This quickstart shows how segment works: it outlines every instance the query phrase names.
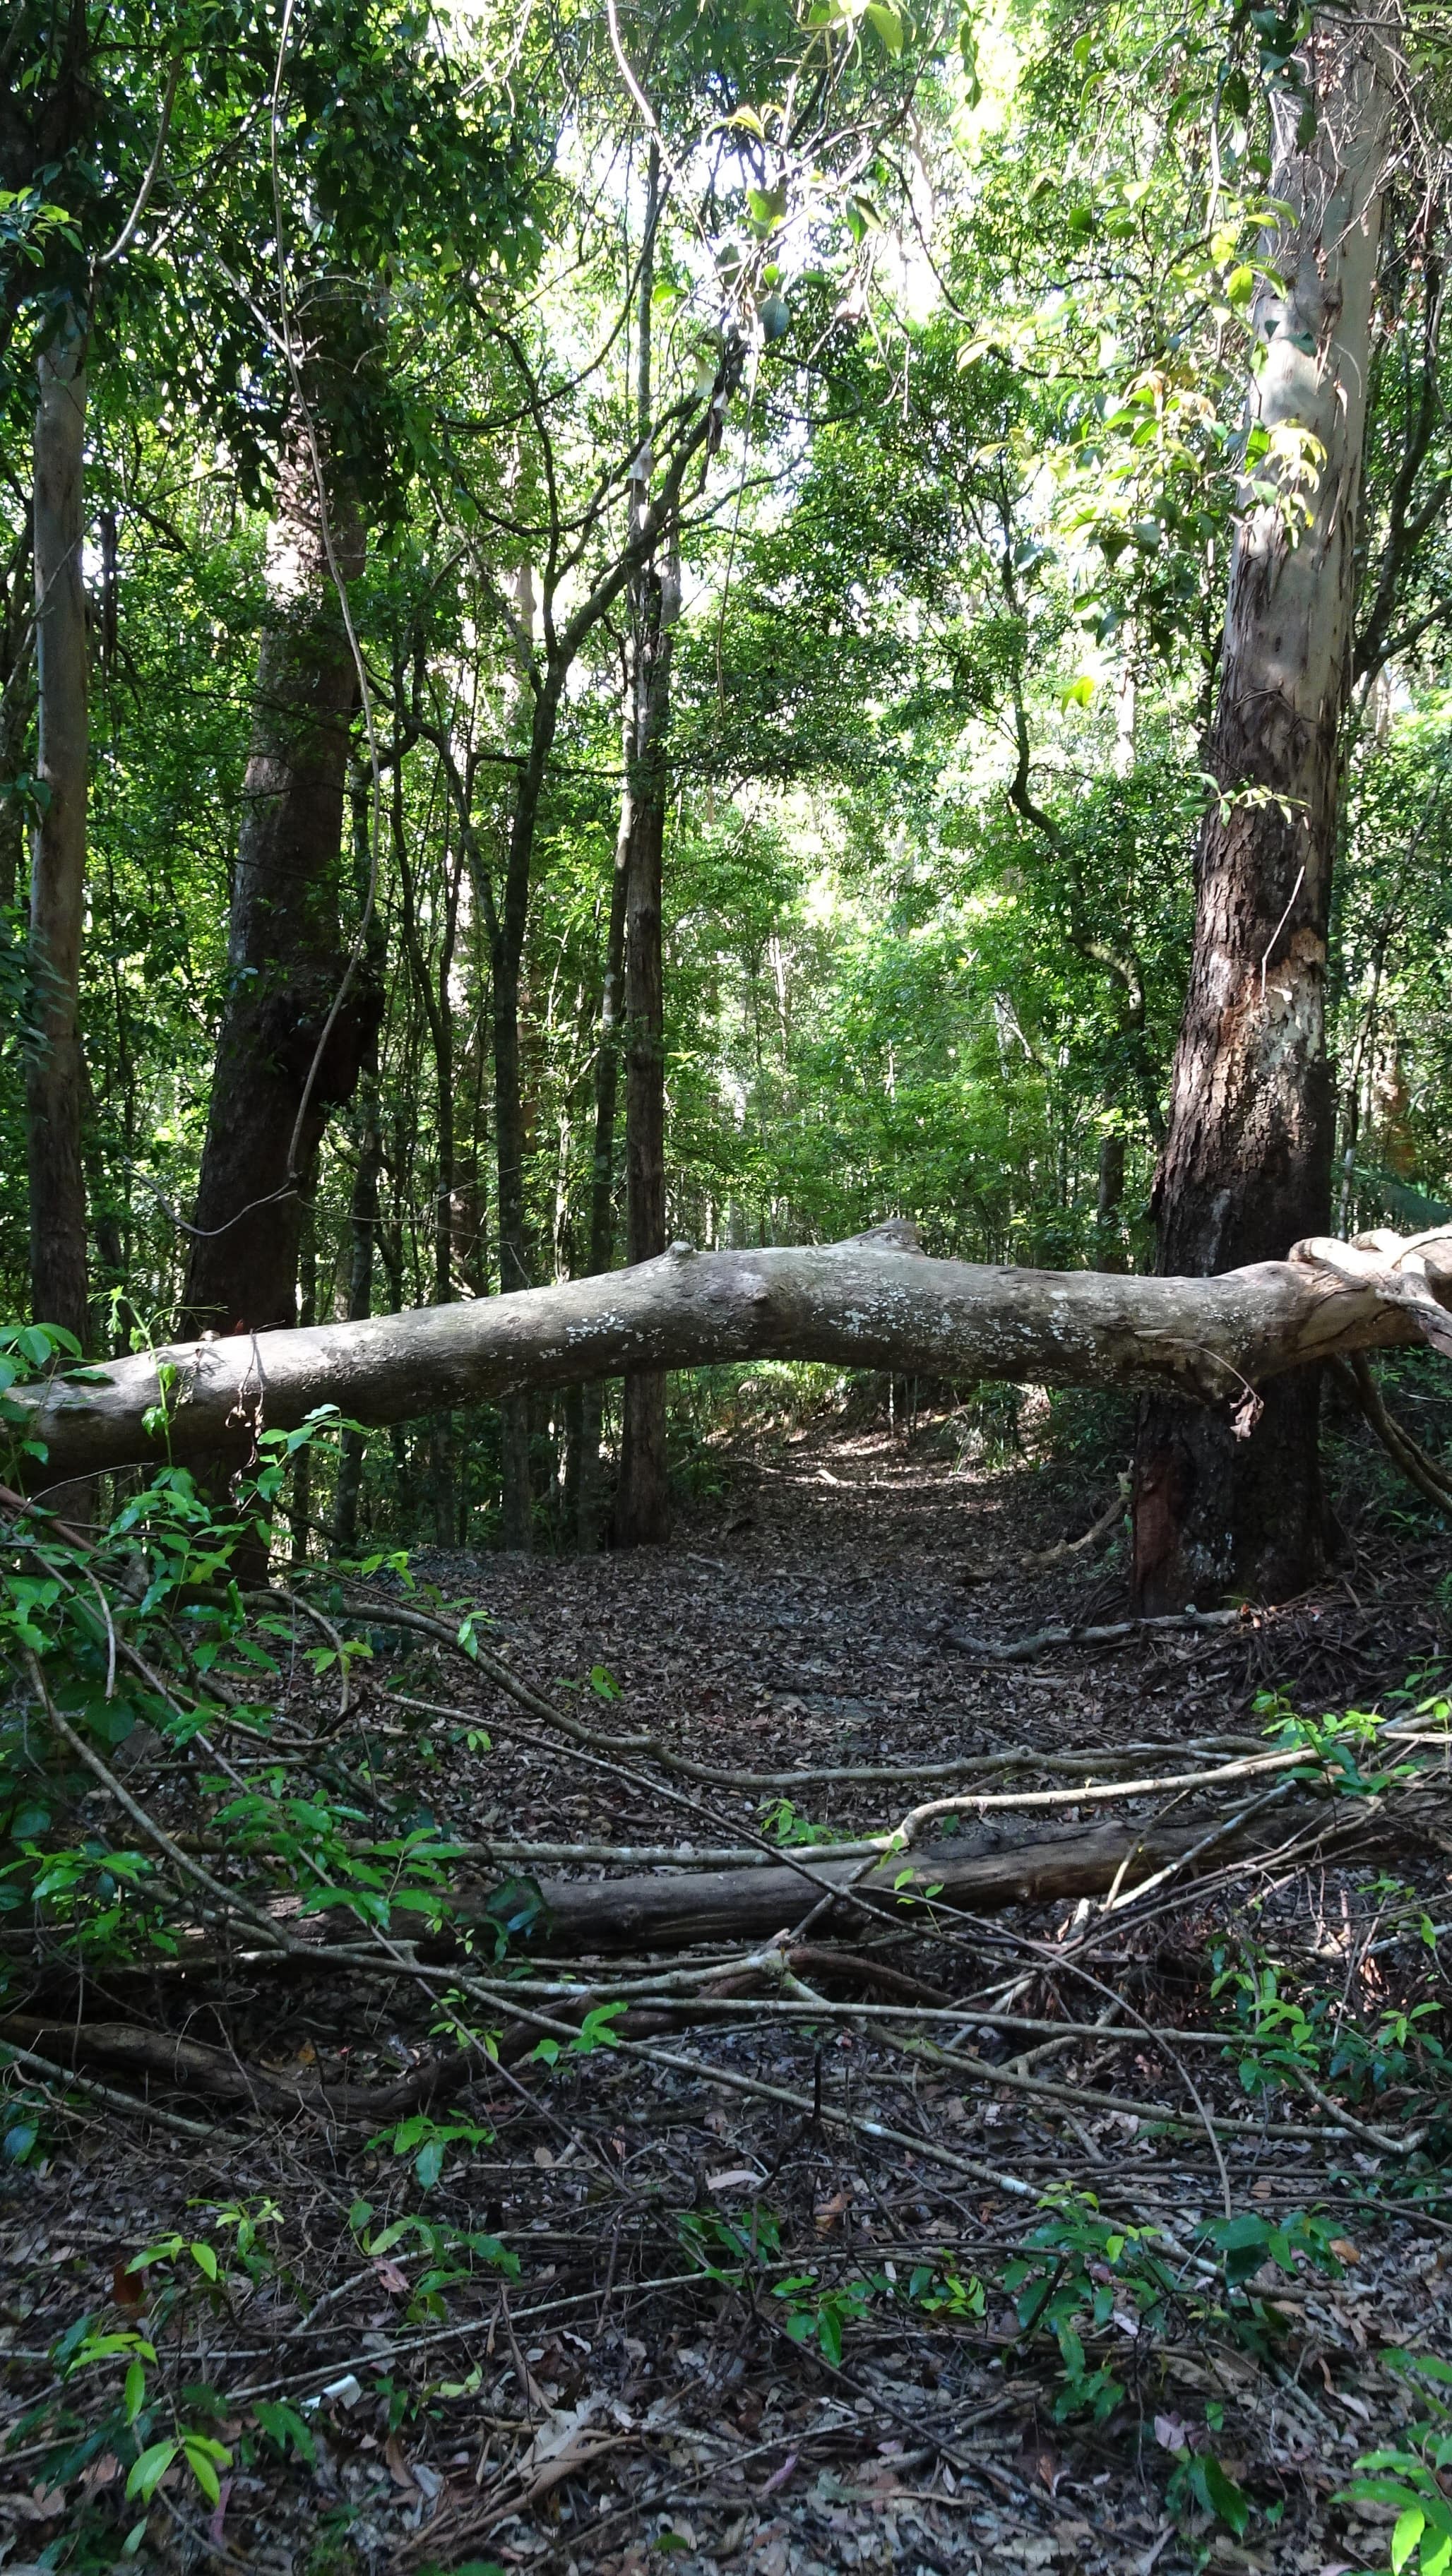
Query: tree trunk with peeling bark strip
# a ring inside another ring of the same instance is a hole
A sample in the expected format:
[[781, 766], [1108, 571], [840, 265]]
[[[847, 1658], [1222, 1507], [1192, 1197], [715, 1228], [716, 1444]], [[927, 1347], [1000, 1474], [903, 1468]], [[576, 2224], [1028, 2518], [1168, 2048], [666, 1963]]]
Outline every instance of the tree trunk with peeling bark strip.
[[[1231, 564], [1222, 673], [1209, 762], [1222, 793], [1207, 815], [1198, 849], [1194, 954], [1171, 1086], [1170, 1129], [1154, 1187], [1161, 1270], [1198, 1275], [1272, 1258], [1329, 1223], [1334, 1106], [1325, 1050], [1324, 1011], [1341, 724], [1348, 684], [1373, 306], [1394, 101], [1395, 27], [1391, 14], [1360, 16], [1319, 8], [1300, 59], [1315, 106], [1315, 135], [1301, 148], [1299, 98], [1289, 87], [1272, 101], [1277, 140], [1271, 193], [1291, 209], [1273, 256], [1285, 284], [1263, 285], [1254, 310], [1260, 361], [1247, 424], [1252, 440]], [[1136, 1477], [1134, 1557], [1136, 1596], [1146, 1611], [1166, 1611], [1238, 1588], [1287, 1596], [1323, 1570], [1326, 1530], [1318, 1463], [1318, 1375], [1308, 1370], [1273, 1387], [1253, 1437], [1239, 1439], [1229, 1417], [1154, 1400], [1141, 1424]]]

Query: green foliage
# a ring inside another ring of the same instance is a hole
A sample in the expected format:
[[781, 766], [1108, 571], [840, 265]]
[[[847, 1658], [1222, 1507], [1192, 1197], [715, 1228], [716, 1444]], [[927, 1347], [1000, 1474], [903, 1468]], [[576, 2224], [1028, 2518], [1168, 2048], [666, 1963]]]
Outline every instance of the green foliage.
[[1152, 2225], [1126, 2226], [1102, 2218], [1094, 2194], [1065, 2189], [1046, 2196], [1045, 2215], [1003, 2274], [1023, 2338], [1051, 2335], [1060, 2355], [1062, 2384], [1054, 2412], [1061, 2421], [1086, 2413], [1097, 2423], [1108, 2421], [1127, 2394], [1119, 2354], [1140, 2351], [1140, 2338], [1166, 2338], [1176, 2318], [1220, 2321], [1251, 2349], [1264, 2350], [1276, 2330], [1256, 2278], [1266, 2264], [1293, 2280], [1306, 2262], [1335, 2279], [1342, 2273], [1333, 2224], [1313, 2213], [1273, 2220], [1253, 2211], [1202, 2222], [1196, 2232], [1197, 2254], [1189, 2266], [1167, 2246], [1164, 2231]]
[[962, 2277], [945, 2254], [940, 2265], [915, 2265], [906, 2281], [899, 2280], [894, 2266], [841, 2282], [823, 2282], [818, 2269], [793, 2270], [782, 2264], [782, 2226], [775, 2214], [756, 2203], [746, 2219], [733, 2219], [716, 2212], [690, 2211], [677, 2223], [684, 2250], [705, 2276], [723, 2288], [740, 2291], [795, 2344], [816, 2349], [834, 2369], [842, 2363], [845, 2335], [877, 2309], [896, 2305], [936, 2322], [976, 2321], [985, 2315], [988, 2294], [977, 2276]]
[[807, 1847], [831, 1843], [839, 1838], [836, 1829], [825, 1824], [814, 1822], [798, 1811], [790, 1799], [783, 1794], [761, 1803], [758, 1809], [763, 1831], [784, 1847]]
[[1446, 2490], [1446, 2474], [1452, 2467], [1452, 2403], [1445, 2392], [1452, 2391], [1452, 2365], [1437, 2356], [1392, 2352], [1385, 2358], [1411, 2385], [1413, 2393], [1429, 2411], [1406, 2426], [1403, 2440], [1396, 2447], [1359, 2456], [1354, 2477], [1337, 2501], [1367, 2501], [1394, 2508], [1396, 2518], [1390, 2541], [1390, 2576], [1411, 2568], [1416, 2576], [1446, 2576], [1452, 2561], [1452, 2506]]

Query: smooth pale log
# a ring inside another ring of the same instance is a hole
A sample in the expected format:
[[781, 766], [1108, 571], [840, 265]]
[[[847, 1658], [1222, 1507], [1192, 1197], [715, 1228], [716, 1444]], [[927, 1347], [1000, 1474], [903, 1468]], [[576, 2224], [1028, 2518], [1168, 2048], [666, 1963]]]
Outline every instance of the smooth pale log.
[[[321, 1405], [373, 1427], [539, 1387], [589, 1382], [645, 1366], [669, 1369], [772, 1357], [914, 1373], [932, 1380], [1174, 1389], [1202, 1403], [1237, 1408], [1251, 1387], [1286, 1370], [1348, 1352], [1428, 1341], [1452, 1354], [1452, 1235], [1308, 1242], [1289, 1258], [1201, 1280], [1010, 1269], [931, 1259], [916, 1249], [915, 1229], [897, 1223], [835, 1245], [697, 1254], [684, 1245], [634, 1268], [513, 1295], [348, 1322], [185, 1343], [113, 1363], [81, 1384], [58, 1379], [11, 1394], [47, 1448], [46, 1482], [134, 1463], [222, 1454], [245, 1461], [258, 1430], [295, 1428]], [[168, 1373], [166, 1430], [144, 1420], [162, 1401], [161, 1371]]]

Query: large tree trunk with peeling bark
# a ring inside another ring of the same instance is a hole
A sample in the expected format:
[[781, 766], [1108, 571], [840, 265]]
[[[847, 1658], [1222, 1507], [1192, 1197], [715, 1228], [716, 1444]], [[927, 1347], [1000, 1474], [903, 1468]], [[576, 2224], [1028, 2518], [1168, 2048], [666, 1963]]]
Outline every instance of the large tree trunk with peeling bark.
[[1452, 1235], [1300, 1244], [1291, 1258], [1200, 1280], [1002, 1269], [925, 1258], [911, 1226], [898, 1222], [835, 1246], [696, 1254], [682, 1244], [645, 1266], [501, 1297], [263, 1335], [185, 1343], [112, 1363], [84, 1381], [13, 1390], [48, 1453], [46, 1482], [134, 1462], [247, 1454], [256, 1424], [293, 1429], [321, 1404], [373, 1426], [395, 1423], [441, 1409], [627, 1373], [774, 1357], [917, 1375], [931, 1381], [1002, 1380], [1166, 1390], [1222, 1412], [1241, 1388], [1348, 1353], [1425, 1341], [1452, 1356]]
[[[1155, 1186], [1161, 1272], [1203, 1275], [1275, 1258], [1328, 1224], [1334, 1105], [1325, 1054], [1324, 1001], [1341, 721], [1346, 701], [1372, 313], [1393, 102], [1391, 23], [1319, 9], [1303, 59], [1315, 102], [1315, 140], [1297, 148], [1298, 101], [1288, 93], [1275, 103], [1279, 141], [1271, 192], [1295, 210], [1275, 255], [1286, 292], [1260, 296], [1255, 333], [1264, 354], [1250, 405], [1251, 450], [1230, 574], [1224, 653], [1210, 765], [1223, 793], [1206, 818], [1198, 851], [1195, 950], [1172, 1081], [1170, 1127]], [[1141, 1424], [1135, 1502], [1135, 1582], [1141, 1604], [1152, 1611], [1241, 1591], [1282, 1599], [1312, 1581], [1325, 1563], [1325, 1517], [1318, 1466], [1318, 1376], [1305, 1370], [1235, 1411], [1192, 1411], [1172, 1400], [1152, 1400]]]
[[[302, 1176], [311, 1167], [328, 1115], [352, 1096], [376, 1023], [379, 997], [367, 974], [348, 971], [342, 853], [348, 750], [358, 680], [327, 553], [310, 442], [298, 437], [280, 479], [268, 552], [271, 605], [260, 648], [255, 715], [231, 905], [227, 996], [221, 1024], [183, 1304], [189, 1326], [222, 1334], [264, 1331], [295, 1321]], [[339, 480], [327, 498], [334, 560], [344, 581], [361, 570], [364, 543], [355, 505]]]

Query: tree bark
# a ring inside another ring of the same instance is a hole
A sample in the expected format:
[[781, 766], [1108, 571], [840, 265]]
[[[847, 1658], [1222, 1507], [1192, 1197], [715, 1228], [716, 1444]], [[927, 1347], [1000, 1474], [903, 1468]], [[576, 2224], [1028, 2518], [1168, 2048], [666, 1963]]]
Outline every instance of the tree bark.
[[34, 448], [34, 543], [38, 720], [36, 772], [40, 808], [32, 837], [30, 928], [32, 1039], [25, 1058], [32, 1302], [35, 1320], [60, 1324], [84, 1346], [87, 1336], [87, 1233], [82, 1141], [84, 1078], [78, 1013], [86, 854], [88, 654], [83, 570], [87, 323], [79, 302], [67, 297], [40, 357]]
[[[897, 1222], [835, 1246], [694, 1254], [684, 1245], [641, 1267], [498, 1298], [244, 1338], [192, 1342], [110, 1363], [97, 1381], [16, 1388], [11, 1395], [48, 1448], [47, 1481], [171, 1455], [246, 1454], [259, 1402], [271, 1428], [293, 1428], [323, 1402], [376, 1426], [416, 1419], [436, 1409], [621, 1374], [631, 1367], [681, 1368], [773, 1356], [918, 1375], [934, 1383], [975, 1380], [1171, 1389], [1212, 1409], [1238, 1404], [1245, 1386], [1349, 1352], [1426, 1342], [1452, 1356], [1452, 1235], [1301, 1244], [1286, 1262], [1260, 1264], [1208, 1280], [1004, 1269], [925, 1258], [911, 1226]], [[165, 1435], [145, 1417], [164, 1400], [158, 1368], [172, 1369]]]
[[[341, 857], [346, 771], [357, 678], [327, 560], [312, 460], [300, 437], [280, 476], [269, 563], [271, 606], [260, 649], [255, 716], [231, 905], [228, 990], [219, 1037], [184, 1300], [188, 1325], [225, 1334], [269, 1330], [294, 1320], [301, 1216], [300, 1181], [316, 1153], [330, 1111], [351, 1098], [377, 1022], [380, 996], [366, 971], [359, 970], [328, 1028], [347, 967]], [[361, 570], [364, 543], [355, 505], [335, 477], [328, 504], [335, 557], [345, 580]]]
[[[1162, 1273], [1201, 1275], [1273, 1258], [1329, 1223], [1334, 1110], [1325, 1052], [1325, 978], [1338, 779], [1338, 736], [1347, 698], [1370, 340], [1393, 96], [1391, 25], [1318, 8], [1302, 59], [1315, 98], [1316, 136], [1306, 151], [1296, 145], [1299, 102], [1287, 93], [1274, 102], [1277, 136], [1272, 193], [1295, 209], [1275, 255], [1286, 293], [1262, 292], [1254, 319], [1264, 357], [1250, 403], [1251, 450], [1231, 564], [1222, 674], [1209, 765], [1222, 790], [1200, 835], [1192, 970], [1172, 1078], [1170, 1127], [1154, 1190]], [[1254, 1427], [1153, 1401], [1141, 1422], [1134, 1507], [1137, 1598], [1152, 1611], [1241, 1591], [1281, 1599], [1312, 1582], [1324, 1565], [1326, 1530], [1318, 1461], [1318, 1379], [1310, 1372], [1273, 1388]]]

